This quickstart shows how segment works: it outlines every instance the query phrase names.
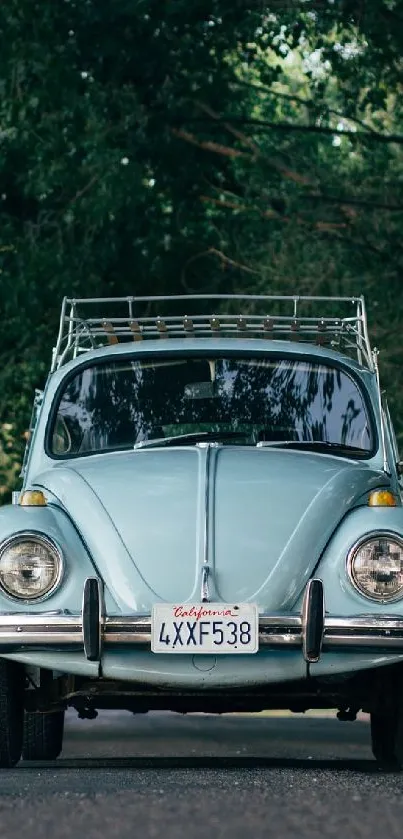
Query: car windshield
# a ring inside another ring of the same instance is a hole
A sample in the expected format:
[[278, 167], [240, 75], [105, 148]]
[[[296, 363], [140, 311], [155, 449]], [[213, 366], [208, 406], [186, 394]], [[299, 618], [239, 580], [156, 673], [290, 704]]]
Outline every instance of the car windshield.
[[373, 447], [373, 435], [363, 396], [357, 383], [341, 369], [296, 358], [213, 357], [198, 357], [108, 360], [81, 368], [68, 379], [60, 397], [50, 432], [49, 452], [57, 457], [70, 457], [104, 451], [128, 449], [156, 441], [172, 443], [172, 438], [181, 437], [177, 444], [194, 444], [200, 439], [214, 439], [233, 444], [254, 445], [266, 443], [325, 444], [342, 450], [352, 448], [357, 456], [368, 457]]

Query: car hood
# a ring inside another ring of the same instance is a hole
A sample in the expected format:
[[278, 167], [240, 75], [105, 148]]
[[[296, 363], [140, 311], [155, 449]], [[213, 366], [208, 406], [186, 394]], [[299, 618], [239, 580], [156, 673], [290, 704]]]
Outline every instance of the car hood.
[[292, 607], [315, 568], [330, 537], [342, 518], [370, 489], [385, 484], [385, 475], [361, 462], [346, 461], [336, 457], [293, 450], [200, 445], [189, 447], [162, 448], [96, 455], [56, 464], [34, 482], [47, 490], [52, 501], [62, 506], [74, 522], [90, 552], [98, 570], [121, 612], [148, 613], [154, 601], [178, 602], [201, 599], [202, 566], [209, 565], [209, 596], [211, 600], [257, 602], [262, 610], [277, 611]]

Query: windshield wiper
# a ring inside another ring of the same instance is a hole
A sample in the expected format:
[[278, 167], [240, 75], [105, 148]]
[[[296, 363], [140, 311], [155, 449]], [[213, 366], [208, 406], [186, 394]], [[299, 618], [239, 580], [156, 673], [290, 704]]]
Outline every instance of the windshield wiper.
[[369, 453], [367, 450], [345, 444], [326, 441], [311, 441], [289, 440], [278, 441], [265, 440], [257, 442], [257, 447], [266, 448], [266, 447], [283, 448], [305, 448], [315, 450], [330, 451], [341, 454], [344, 453], [351, 456], [355, 455], [362, 456]]
[[179, 444], [193, 443], [216, 440], [220, 441], [228, 439], [237, 439], [244, 438], [249, 436], [247, 432], [237, 431], [200, 431], [196, 432], [139, 441], [134, 444], [134, 449], [150, 448], [162, 446], [167, 446]]

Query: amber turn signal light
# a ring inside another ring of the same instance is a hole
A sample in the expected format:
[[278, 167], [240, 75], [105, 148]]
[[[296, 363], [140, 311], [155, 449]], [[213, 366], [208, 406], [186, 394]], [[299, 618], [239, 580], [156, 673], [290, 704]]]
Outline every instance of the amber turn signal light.
[[396, 499], [392, 492], [388, 490], [377, 490], [370, 493], [368, 501], [368, 506], [375, 507], [396, 507], [397, 505]]
[[30, 507], [41, 506], [41, 507], [46, 506], [46, 500], [43, 492], [39, 490], [27, 490], [22, 492], [19, 500], [19, 506], [26, 506]]

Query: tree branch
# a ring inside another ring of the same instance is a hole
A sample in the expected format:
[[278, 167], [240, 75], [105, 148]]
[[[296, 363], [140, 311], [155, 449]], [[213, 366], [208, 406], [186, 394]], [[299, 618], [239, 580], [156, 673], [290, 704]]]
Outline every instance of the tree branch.
[[304, 200], [320, 201], [340, 206], [344, 205], [361, 207], [365, 209], [380, 209], [392, 212], [403, 212], [403, 205], [394, 205], [375, 201], [373, 202], [362, 199], [349, 198], [344, 196], [331, 196], [318, 193], [303, 193], [300, 197]]
[[101, 175], [97, 174], [93, 176], [83, 188], [76, 192], [74, 196], [69, 199], [68, 204], [73, 204], [87, 192], [88, 192], [95, 183], [99, 180], [100, 176]]
[[261, 276], [261, 271], [256, 270], [234, 260], [227, 256], [221, 251], [213, 247], [211, 247], [208, 252], [209, 253], [216, 256], [220, 258], [224, 264], [226, 264], [253, 275]]
[[174, 135], [202, 149], [216, 153], [230, 158], [249, 157], [251, 156], [239, 150], [211, 141], [206, 141], [200, 140], [193, 134], [181, 129], [172, 128], [171, 130]]
[[243, 132], [235, 128], [229, 123], [225, 121], [223, 122], [220, 114], [216, 112], [205, 103], [197, 100], [196, 105], [215, 121], [218, 122], [222, 122], [223, 127], [243, 144], [252, 150], [254, 157], [258, 157], [261, 153], [259, 148], [254, 141]]
[[[250, 147], [252, 146], [254, 152], [253, 159], [256, 159], [258, 156], [263, 157], [259, 148], [242, 132], [232, 126], [229, 121], [222, 121], [222, 117], [203, 102], [197, 101], [195, 104], [202, 110], [208, 114], [208, 116], [216, 122], [220, 122], [226, 130], [242, 142]], [[265, 162], [285, 177], [301, 185], [308, 186], [315, 186], [315, 184], [311, 179], [292, 170], [272, 158], [264, 157]], [[208, 148], [211, 150], [219, 150], [212, 148], [212, 142], [207, 144], [197, 140], [193, 135], [187, 135], [192, 137], [192, 142], [203, 148]], [[181, 136], [186, 139], [185, 132], [172, 129], [177, 136]], [[241, 152], [237, 152], [236, 156], [245, 156], [251, 158], [251, 156]]]
[[[308, 108], [317, 108], [313, 99], [304, 99], [303, 97], [274, 90], [268, 86], [261, 84], [263, 83], [257, 84], [243, 80], [239, 80], [231, 83], [231, 86], [242, 86], [250, 88], [284, 100], [296, 102]], [[374, 128], [356, 117], [348, 116], [344, 113], [332, 108], [327, 108], [328, 113], [338, 117], [357, 124], [367, 131], [376, 135], [380, 134]]]
[[[254, 129], [263, 130], [269, 129], [282, 132], [291, 131], [320, 134], [332, 136], [336, 135], [346, 137], [353, 140], [368, 140], [387, 144], [392, 143], [403, 145], [403, 135], [395, 134], [385, 135], [373, 132], [347, 131], [340, 129], [324, 126], [308, 125], [304, 125], [296, 123], [288, 123], [268, 121], [254, 118], [224, 115], [221, 118], [223, 125], [231, 123], [247, 126], [252, 126]], [[187, 120], [191, 122], [199, 122], [203, 119], [195, 117]]]
[[244, 212], [256, 212], [262, 219], [274, 219], [282, 223], [288, 224], [292, 222], [305, 227], [322, 232], [332, 232], [342, 230], [346, 230], [349, 226], [349, 222], [345, 222], [309, 221], [296, 214], [292, 216], [276, 212], [273, 208], [265, 210], [259, 208], [253, 205], [243, 205], [223, 199], [217, 199], [210, 196], [201, 195], [200, 200], [206, 203], [211, 203], [217, 206]]
[[209, 256], [215, 256], [220, 259], [223, 267], [226, 265], [237, 268], [240, 270], [254, 275], [261, 276], [261, 272], [253, 269], [226, 256], [222, 251], [212, 247], [211, 247], [206, 250], [194, 255], [188, 259], [182, 270], [182, 280], [186, 285], [186, 271], [191, 264], [204, 257]]
[[[395, 212], [403, 212], [403, 204], [391, 204], [375, 200], [355, 198], [350, 198], [344, 195], [329, 195], [318, 191], [310, 193], [304, 191], [299, 194], [299, 200], [321, 202], [331, 204], [339, 207], [351, 217], [356, 217], [357, 213], [353, 210], [350, 211], [346, 208], [355, 207], [371, 210], [381, 209], [386, 211]], [[218, 184], [206, 179], [207, 185], [212, 189], [221, 194], [229, 196], [231, 200], [240, 201], [244, 201], [244, 196], [226, 187], [222, 184]], [[262, 195], [275, 206], [276, 202], [281, 202], [286, 208], [286, 202], [284, 196], [273, 194], [269, 194], [263, 187], [262, 192], [253, 191], [256, 198]], [[245, 205], [235, 205], [243, 208]]]

